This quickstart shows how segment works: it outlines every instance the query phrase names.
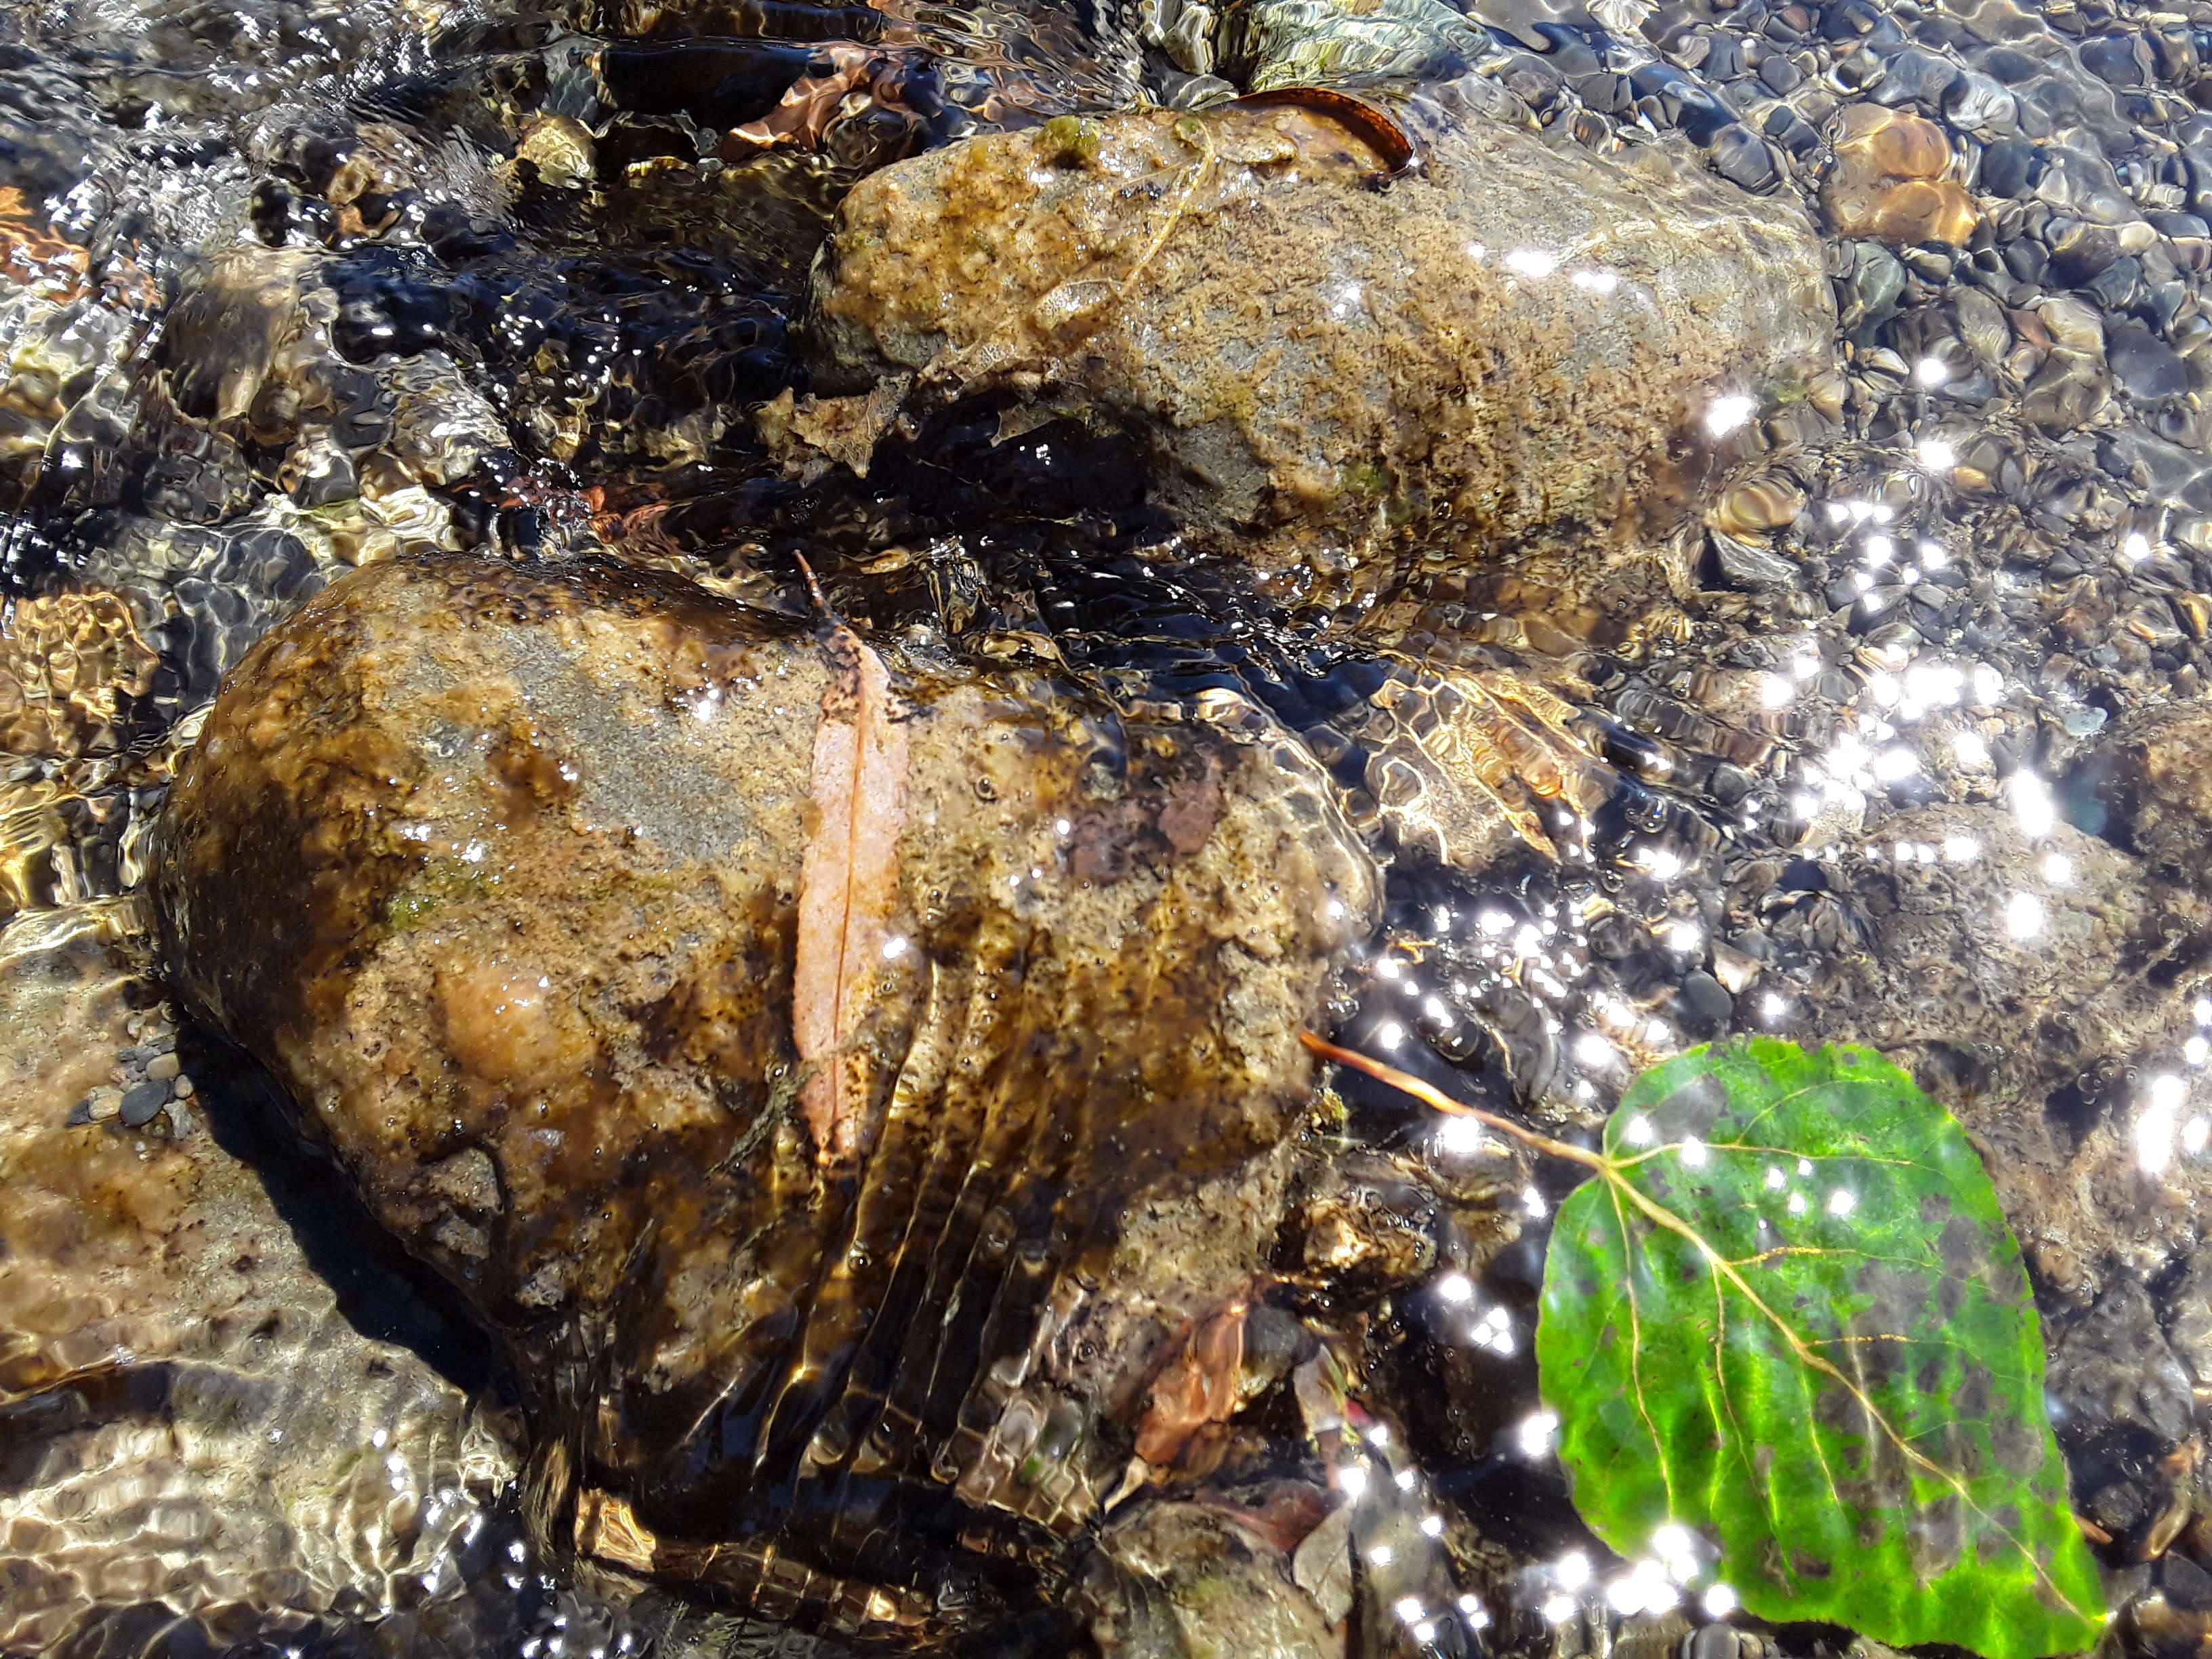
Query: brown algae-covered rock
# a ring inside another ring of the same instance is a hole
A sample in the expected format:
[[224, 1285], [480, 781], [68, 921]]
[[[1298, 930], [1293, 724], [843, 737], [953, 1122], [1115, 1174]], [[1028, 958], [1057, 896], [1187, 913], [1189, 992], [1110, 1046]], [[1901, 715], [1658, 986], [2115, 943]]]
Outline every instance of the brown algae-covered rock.
[[168, 949], [185, 993], [277, 1073], [386, 1224], [462, 1288], [518, 1355], [550, 1512], [586, 1553], [642, 1571], [719, 1583], [763, 1611], [840, 1628], [932, 1627], [988, 1613], [991, 1595], [913, 1592], [924, 1558], [957, 1532], [1025, 1519], [1032, 1541], [1080, 1522], [1123, 1474], [1150, 1372], [1191, 1320], [1249, 1288], [1267, 1260], [1311, 1074], [1297, 1033], [1315, 1018], [1337, 954], [1372, 925], [1379, 884], [1313, 764], [1242, 702], [1218, 698], [1188, 724], [1128, 722], [1031, 673], [981, 678], [872, 647], [842, 626], [794, 631], [673, 580], [589, 563], [544, 571], [451, 557], [373, 566], [343, 579], [257, 646], [217, 703], [172, 796], [157, 883]]
[[2160, 875], [2202, 888], [2206, 883], [2205, 851], [2212, 838], [2212, 772], [2204, 763], [2212, 743], [2212, 705], [2192, 701], [2130, 714], [2117, 723], [2079, 779], [2110, 816], [2105, 827], [2116, 839], [2136, 848]]
[[954, 145], [875, 173], [848, 195], [815, 270], [808, 319], [817, 387], [845, 394], [911, 374], [910, 413], [958, 399], [994, 399], [1008, 436], [1061, 415], [1137, 434], [1153, 455], [1152, 493], [1201, 551], [1251, 563], [1282, 599], [1325, 599], [1347, 571], [1353, 591], [1386, 588], [1423, 557], [1460, 568], [1504, 544], [1548, 536], [1618, 546], [1674, 521], [1723, 432], [1826, 367], [1833, 316], [1817, 239], [1793, 209], [1744, 196], [1660, 147], [1631, 162], [1605, 161], [1478, 118], [1434, 121], [1422, 170], [1380, 189], [1377, 153], [1322, 112], [1291, 105], [1072, 118]]

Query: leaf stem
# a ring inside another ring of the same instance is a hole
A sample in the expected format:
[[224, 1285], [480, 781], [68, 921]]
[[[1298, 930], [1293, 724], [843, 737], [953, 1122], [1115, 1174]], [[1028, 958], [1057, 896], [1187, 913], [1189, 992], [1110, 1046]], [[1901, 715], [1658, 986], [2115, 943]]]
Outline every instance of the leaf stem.
[[1301, 1031], [1301, 1041], [1311, 1053], [1358, 1072], [1409, 1095], [1446, 1114], [1471, 1117], [1536, 1150], [1605, 1173], [1610, 1164], [1602, 1154], [1543, 1134], [1483, 1109], [1456, 1101], [1416, 1076], [1369, 1056], [1332, 1044], [1310, 1030]]

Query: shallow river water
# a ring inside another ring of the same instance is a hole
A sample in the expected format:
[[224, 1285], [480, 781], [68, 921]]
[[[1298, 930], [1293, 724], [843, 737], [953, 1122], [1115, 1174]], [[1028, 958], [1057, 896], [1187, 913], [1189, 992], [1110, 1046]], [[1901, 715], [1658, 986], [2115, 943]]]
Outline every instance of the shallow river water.
[[[994, 1486], [977, 1473], [1012, 1431], [1027, 1350], [841, 1231], [851, 1285], [814, 1288], [768, 1365], [816, 1457], [873, 1351], [823, 1359], [839, 1294], [861, 1328], [911, 1292], [908, 1347], [875, 1357], [884, 1418], [971, 1437], [959, 1460], [821, 1490], [731, 1382], [721, 1448], [667, 1430], [627, 1499], [600, 1426], [669, 1388], [628, 1334], [695, 1194], [743, 1158], [771, 1158], [773, 1118], [828, 1143], [805, 1037], [750, 1075], [768, 1129], [647, 1147], [605, 1215], [638, 1212], [604, 1328], [534, 1343], [531, 1322], [580, 1294], [519, 1268], [495, 1298], [474, 1276], [510, 1247], [441, 1144], [420, 1215], [351, 1163], [343, 1180], [264, 1066], [335, 1077], [285, 1000], [352, 949], [341, 920], [427, 939], [454, 894], [558, 904], [561, 878], [494, 811], [499, 834], [456, 843], [439, 881], [362, 897], [293, 879], [281, 837], [232, 839], [214, 938], [265, 949], [276, 990], [204, 952], [150, 884], [163, 811], [224, 677], [257, 641], [356, 568], [445, 555], [481, 574], [610, 560], [706, 589], [768, 659], [785, 639], [867, 640], [930, 697], [1030, 733], [1023, 763], [975, 763], [974, 796], [1036, 799], [1085, 890], [1217, 823], [1326, 824], [1216, 873], [1191, 925], [1318, 962], [1283, 994], [1337, 1042], [1584, 1145], [1642, 1068], [1736, 1033], [1881, 1051], [1960, 1116], [1988, 1164], [2032, 1284], [2048, 1351], [2048, 1408], [2104, 1575], [2116, 1652], [2200, 1654], [2212, 1643], [2212, 6], [2106, 0], [935, 4], [798, 0], [23, 0], [0, 8], [0, 1654], [1840, 1654], [1836, 1628], [1734, 1619], [1711, 1575], [1620, 1559], [1583, 1529], [1531, 1352], [1544, 1245], [1568, 1176], [1348, 1073], [1312, 1097], [1302, 1072], [1249, 1263], [1200, 1236], [1234, 1232], [1262, 1184], [1206, 1079], [1218, 1030], [1264, 1025], [1267, 970], [1231, 987], [1079, 1006], [1125, 1029], [1054, 1060], [1054, 1085], [1124, 1054], [1199, 1055], [1174, 1156], [1136, 1135], [1039, 1176], [1055, 1216], [1097, 1207], [1127, 1246], [1085, 1270], [1197, 1352], [1212, 1305], [1176, 1278], [1239, 1289], [1235, 1414], [1200, 1410], [1148, 1532], [1104, 1491]], [[897, 318], [1018, 288], [1050, 239], [1004, 228], [1086, 169], [1116, 110], [1201, 111], [1240, 94], [1319, 84], [1142, 140], [1196, 146], [1181, 170], [1065, 210], [1158, 214], [1104, 302], [1131, 307], [1096, 377], [1105, 414], [988, 354], [900, 359]], [[1311, 228], [1280, 361], [1236, 360], [1171, 289], [1231, 289], [1270, 143], [1362, 176]], [[1434, 299], [1443, 244], [1504, 298], [1468, 323], [1483, 465], [1389, 421], [1430, 370], [1356, 331]], [[1199, 407], [1382, 446], [1281, 494], [1305, 504], [1260, 526]], [[461, 1069], [532, 1036], [538, 994], [499, 967], [424, 957]], [[1047, 158], [943, 176], [817, 264], [841, 201], [883, 169], [1011, 134]], [[645, 719], [577, 738], [641, 834], [694, 817]], [[1330, 1577], [1299, 1543], [1347, 1485], [1322, 1395], [1370, 1437], [1358, 1568]], [[1089, 776], [1050, 744], [1077, 741], [1168, 793], [1156, 823], [1057, 820]], [[981, 1004], [1047, 983], [1042, 946], [1009, 963], [981, 932], [927, 944]], [[1397, 216], [1437, 178], [1501, 204], [1492, 246]], [[437, 675], [406, 664], [406, 629], [363, 637], [394, 731]], [[975, 818], [975, 844], [1060, 903], [1006, 813]], [[313, 681], [226, 730], [324, 731]], [[671, 1045], [744, 1043], [671, 994]], [[501, 783], [555, 801], [574, 775], [488, 761]], [[965, 1212], [914, 1166], [883, 1164], [884, 1190]], [[1062, 941], [1119, 926], [1082, 909], [1023, 912]], [[410, 1065], [397, 1001], [373, 1034], [380, 1077]], [[747, 726], [758, 780], [779, 765], [778, 720]], [[1328, 1615], [1308, 1628], [1275, 1604], [1295, 1582]], [[1028, 1144], [937, 1142], [1020, 1166]], [[1036, 1224], [1040, 1275], [1076, 1224]], [[734, 1557], [647, 1530], [750, 1540]]]

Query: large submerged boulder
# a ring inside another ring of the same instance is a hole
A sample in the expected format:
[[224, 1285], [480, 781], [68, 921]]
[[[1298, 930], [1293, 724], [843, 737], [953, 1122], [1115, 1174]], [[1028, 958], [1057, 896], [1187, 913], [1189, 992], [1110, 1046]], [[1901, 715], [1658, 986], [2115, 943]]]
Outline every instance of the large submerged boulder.
[[1314, 102], [1073, 118], [953, 145], [877, 173], [848, 196], [814, 271], [807, 320], [817, 390], [842, 396], [770, 417], [767, 429], [864, 467], [881, 433], [921, 430], [948, 404], [998, 414], [1002, 440], [1062, 417], [1134, 435], [1151, 455], [1150, 493], [1200, 552], [1249, 563], [1279, 600], [1304, 604], [1386, 587], [1425, 561], [1456, 568], [1512, 545], [1545, 544], [1619, 549], [1648, 542], [1674, 522], [1727, 433], [1830, 369], [1833, 313], [1819, 240], [1795, 206], [1744, 195], [1665, 145], [1608, 161], [1481, 118], [1427, 114], [1421, 167], [1384, 183], [1400, 134], [1337, 94]]
[[[1150, 1381], [1195, 1322], [1250, 1291], [1273, 1249], [1312, 1075], [1297, 1033], [1317, 1018], [1338, 956], [1373, 925], [1380, 884], [1313, 762], [1250, 706], [1223, 695], [1181, 721], [1127, 720], [1035, 673], [976, 674], [824, 622], [813, 630], [755, 615], [684, 582], [596, 563], [532, 570], [465, 556], [373, 566], [343, 579], [259, 643], [217, 703], [171, 798], [156, 880], [173, 969], [199, 1009], [274, 1070], [385, 1224], [456, 1284], [508, 1343], [530, 1395], [539, 1506], [586, 1553], [642, 1572], [717, 1585], [764, 1612], [842, 1630], [953, 1628], [999, 1606], [994, 1558], [1074, 1528], [1127, 1475]], [[980, 1546], [948, 1577], [944, 1546]]]

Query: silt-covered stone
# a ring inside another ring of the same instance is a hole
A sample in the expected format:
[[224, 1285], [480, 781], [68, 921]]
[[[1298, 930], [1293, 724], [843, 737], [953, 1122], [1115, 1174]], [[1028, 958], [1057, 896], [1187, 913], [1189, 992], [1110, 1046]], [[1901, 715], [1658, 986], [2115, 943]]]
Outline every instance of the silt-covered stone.
[[[1150, 452], [1150, 500], [1173, 514], [1199, 551], [1250, 564], [1277, 598], [1293, 603], [1388, 587], [1426, 560], [1457, 568], [1517, 544], [1632, 545], [1673, 526], [1723, 434], [1827, 368], [1833, 317], [1817, 240], [1795, 210], [1741, 194], [1666, 148], [1609, 162], [1491, 121], [1418, 106], [1402, 112], [1426, 145], [1421, 167], [1382, 185], [1389, 118], [1333, 102], [1073, 118], [951, 146], [876, 173], [848, 196], [815, 270], [808, 319], [817, 388], [844, 395], [905, 386], [902, 403], [876, 391], [864, 437], [952, 403], [997, 412], [1002, 437], [1062, 417], [1135, 434]], [[819, 406], [797, 410], [798, 435], [836, 424]]]

